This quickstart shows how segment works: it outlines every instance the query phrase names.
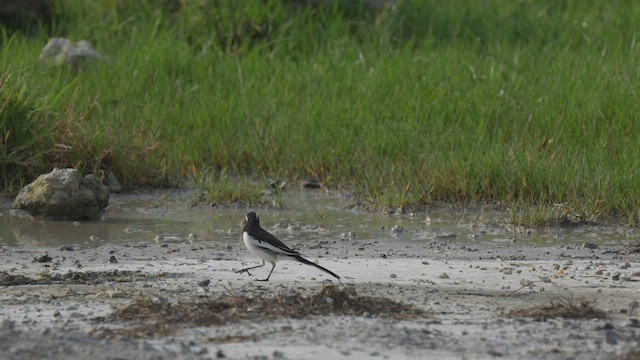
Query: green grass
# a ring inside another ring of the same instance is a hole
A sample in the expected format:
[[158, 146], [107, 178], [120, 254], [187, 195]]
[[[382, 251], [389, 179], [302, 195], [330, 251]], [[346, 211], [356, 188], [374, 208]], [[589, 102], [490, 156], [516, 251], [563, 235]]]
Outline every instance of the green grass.
[[272, 197], [262, 191], [253, 183], [245, 179], [235, 179], [227, 175], [225, 171], [221, 171], [217, 173], [213, 172], [209, 169], [203, 169], [191, 176], [191, 183], [195, 187], [195, 191], [189, 200], [191, 205], [196, 205], [205, 203], [211, 206], [215, 206], [231, 204], [246, 205], [267, 205], [278, 206], [279, 196]]
[[[291, 7], [276, 1], [191, 1], [176, 13], [153, 3], [109, 0], [80, 2], [58, 1], [61, 19], [38, 37], [4, 31], [0, 53], [1, 104], [12, 104], [0, 114], [3, 139], [0, 172], [7, 192], [53, 166], [73, 166], [89, 172], [103, 167], [115, 172], [126, 186], [176, 186], [203, 168], [218, 169], [234, 177], [319, 178], [328, 186], [352, 191], [378, 208], [416, 207], [436, 202], [496, 202], [516, 208], [530, 207], [535, 219], [559, 204], [586, 217], [613, 216], [625, 224], [637, 225], [640, 220], [640, 136], [638, 89], [640, 82], [640, 31], [634, 26], [640, 19], [640, 6], [632, 1], [426, 1], [402, 1], [396, 9], [370, 11], [358, 6]], [[49, 35], [90, 40], [111, 61], [75, 71], [41, 65], [36, 58]], [[15, 114], [25, 119], [25, 127], [17, 131]]]

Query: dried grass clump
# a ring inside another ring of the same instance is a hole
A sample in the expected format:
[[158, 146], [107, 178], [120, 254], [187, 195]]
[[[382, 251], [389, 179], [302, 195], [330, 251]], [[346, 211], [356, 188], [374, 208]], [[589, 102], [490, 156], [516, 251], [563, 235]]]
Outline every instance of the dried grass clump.
[[76, 284], [95, 285], [113, 281], [118, 282], [131, 282], [150, 279], [158, 277], [160, 275], [152, 275], [143, 273], [140, 271], [126, 271], [114, 270], [112, 271], [89, 271], [83, 272], [69, 271], [63, 274], [53, 273], [43, 273], [39, 274], [39, 278], [33, 278], [18, 274], [11, 274], [6, 271], [0, 271], [0, 286], [38, 285], [71, 284]]
[[605, 313], [602, 310], [595, 308], [593, 303], [587, 300], [582, 300], [578, 301], [571, 299], [564, 299], [557, 302], [551, 302], [550, 304], [521, 309], [510, 310], [505, 316], [512, 317], [548, 318], [562, 318], [577, 319], [600, 318], [605, 317]]
[[359, 296], [353, 288], [339, 288], [335, 286], [326, 286], [318, 293], [307, 296], [296, 293], [265, 297], [249, 297], [241, 295], [232, 295], [220, 298], [213, 298], [203, 302], [180, 302], [154, 301], [147, 297], [138, 298], [132, 304], [118, 310], [108, 318], [98, 319], [108, 323], [129, 322], [134, 325], [128, 329], [105, 331], [105, 335], [123, 335], [130, 337], [169, 336], [184, 328], [207, 326], [217, 326], [247, 320], [260, 320], [278, 318], [302, 318], [310, 316], [342, 315], [353, 316], [377, 316], [396, 319], [405, 319], [426, 316], [426, 312], [412, 306], [381, 297]]

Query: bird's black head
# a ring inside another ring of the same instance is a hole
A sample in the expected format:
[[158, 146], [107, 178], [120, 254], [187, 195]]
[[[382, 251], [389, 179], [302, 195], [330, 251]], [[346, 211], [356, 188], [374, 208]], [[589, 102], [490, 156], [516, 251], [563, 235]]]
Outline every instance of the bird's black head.
[[249, 212], [246, 216], [244, 222], [244, 224], [251, 226], [258, 226], [259, 224], [259, 219], [256, 213], [254, 212]]

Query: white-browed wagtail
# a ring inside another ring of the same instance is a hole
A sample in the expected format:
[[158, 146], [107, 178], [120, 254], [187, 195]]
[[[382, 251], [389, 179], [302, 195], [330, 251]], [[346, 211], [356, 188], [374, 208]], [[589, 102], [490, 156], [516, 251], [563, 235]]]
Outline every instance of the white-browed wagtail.
[[246, 272], [250, 275], [249, 270], [264, 266], [267, 261], [272, 264], [272, 268], [268, 276], [264, 279], [258, 279], [258, 281], [268, 281], [275, 267], [277, 261], [282, 260], [291, 260], [315, 267], [331, 275], [340, 281], [340, 276], [325, 268], [302, 257], [300, 253], [290, 248], [260, 226], [258, 215], [254, 212], [249, 212], [246, 216], [242, 223], [243, 228], [242, 233], [244, 243], [250, 252], [261, 258], [262, 263], [259, 265], [239, 270], [235, 273], [241, 273]]

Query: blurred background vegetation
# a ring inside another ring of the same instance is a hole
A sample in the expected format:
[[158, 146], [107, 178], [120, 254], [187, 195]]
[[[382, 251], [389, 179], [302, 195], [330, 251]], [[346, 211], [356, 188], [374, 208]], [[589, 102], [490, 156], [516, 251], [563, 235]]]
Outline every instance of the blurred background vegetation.
[[[8, 195], [54, 166], [79, 168], [82, 172], [113, 171], [126, 188], [180, 186], [188, 179], [208, 179], [216, 184], [224, 177], [301, 179], [312, 177], [333, 188], [348, 191], [372, 206], [383, 209], [412, 208], [440, 202], [463, 204], [491, 203], [533, 211], [541, 223], [557, 211], [587, 220], [608, 217], [633, 226], [640, 220], [638, 93], [640, 62], [638, 45], [640, 5], [633, 1], [525, 0], [385, 1], [165, 0], [57, 0], [38, 16], [27, 15], [3, 20], [0, 59], [0, 187]], [[90, 41], [109, 60], [76, 68], [46, 64], [38, 60], [42, 48], [51, 36]]]

